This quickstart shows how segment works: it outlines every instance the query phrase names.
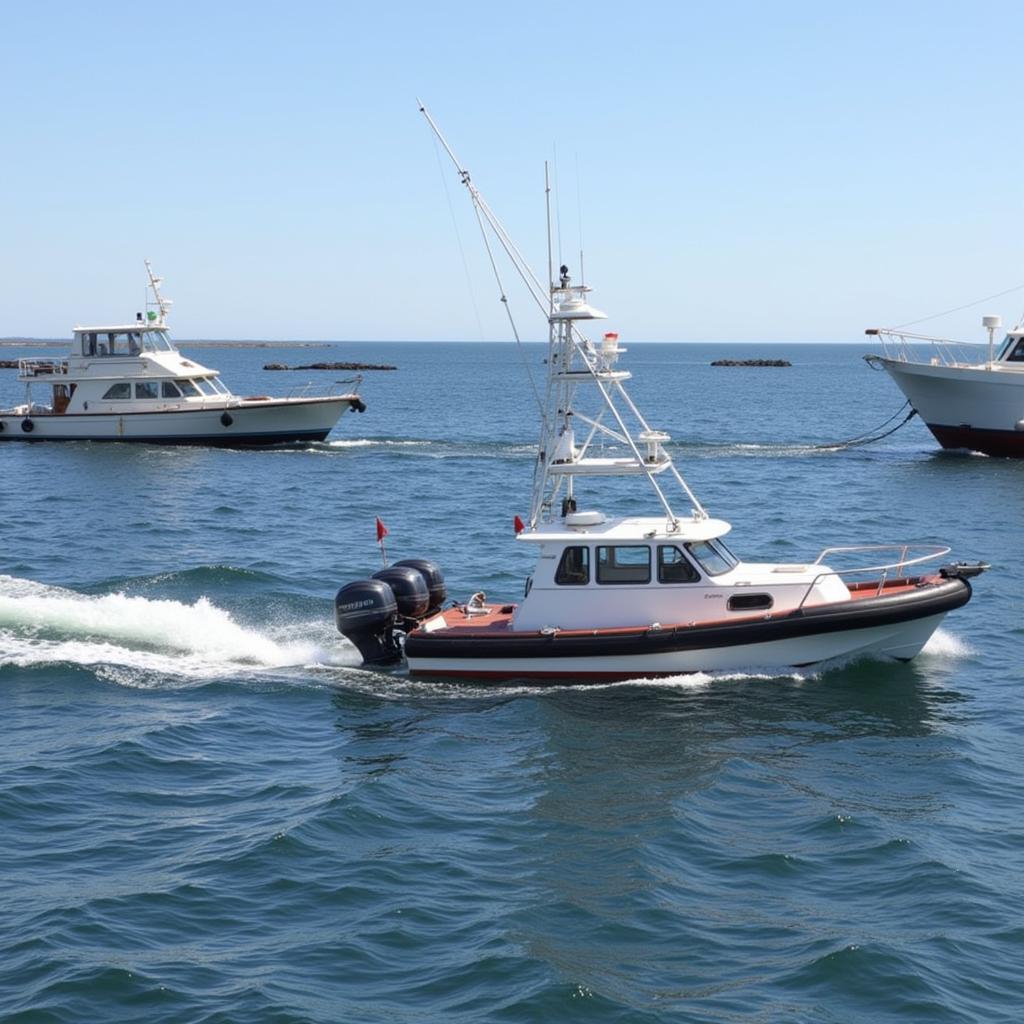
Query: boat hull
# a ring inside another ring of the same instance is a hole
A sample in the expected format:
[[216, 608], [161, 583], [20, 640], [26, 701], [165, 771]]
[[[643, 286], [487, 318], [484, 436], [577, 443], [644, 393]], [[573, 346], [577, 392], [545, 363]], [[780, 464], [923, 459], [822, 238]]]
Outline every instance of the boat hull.
[[972, 450], [995, 456], [1024, 457], [1024, 430], [1017, 426], [1024, 421], [1024, 372], [1015, 368], [1006, 369], [997, 364], [995, 370], [981, 367], [935, 365], [880, 358], [877, 362], [884, 367], [943, 448]]
[[[351, 397], [332, 396], [328, 398], [304, 399], [274, 399], [257, 402], [209, 405], [199, 409], [165, 410], [149, 412], [55, 414], [35, 413], [29, 416], [8, 413], [0, 415], [0, 441], [92, 441], [230, 447], [250, 447], [301, 441], [322, 441], [351, 405]], [[31, 422], [31, 430], [23, 429], [26, 421]]]
[[947, 613], [969, 602], [972, 587], [965, 579], [955, 578], [902, 589], [898, 592], [805, 609], [784, 615], [654, 629], [628, 629], [515, 634], [511, 631], [474, 632], [470, 627], [411, 632], [406, 641], [405, 655], [411, 675], [491, 680], [604, 681], [753, 668], [781, 669], [807, 666], [834, 659], [867, 656], [908, 660], [918, 654]]

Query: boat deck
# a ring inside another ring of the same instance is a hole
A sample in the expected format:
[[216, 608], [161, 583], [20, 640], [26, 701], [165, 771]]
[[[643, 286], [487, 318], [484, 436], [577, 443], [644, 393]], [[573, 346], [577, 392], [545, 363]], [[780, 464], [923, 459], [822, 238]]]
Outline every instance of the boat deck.
[[[535, 638], [542, 635], [542, 631], [513, 631], [512, 618], [517, 606], [513, 604], [484, 605], [483, 610], [467, 613], [466, 605], [458, 605], [439, 613], [445, 626], [436, 625], [422, 632], [433, 637], [441, 636], [471, 639], [503, 635], [509, 637]], [[939, 582], [938, 576], [897, 578], [884, 581], [874, 580], [849, 584], [850, 600], [859, 601], [882, 596], [891, 596], [915, 589], [921, 585]], [[761, 621], [767, 618], [782, 618], [795, 612], [788, 609], [774, 614], [762, 612], [750, 615], [733, 615], [726, 618], [693, 622], [662, 624], [661, 629], [668, 631], [690, 628], [696, 626], [705, 627]], [[648, 625], [588, 629], [553, 629], [561, 637], [609, 636], [647, 633], [652, 627]]]

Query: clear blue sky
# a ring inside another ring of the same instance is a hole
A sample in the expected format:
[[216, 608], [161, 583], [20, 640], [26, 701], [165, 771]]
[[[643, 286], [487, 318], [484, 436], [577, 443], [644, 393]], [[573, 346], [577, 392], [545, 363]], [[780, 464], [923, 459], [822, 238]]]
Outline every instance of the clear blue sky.
[[[1015, 145], [1022, 107], [1018, 52], [1024, 7], [1011, 2], [762, 2], [538, 4], [388, 3], [77, 3], [3, 4], [3, 132], [0, 138], [0, 335], [65, 336], [73, 323], [121, 319], [139, 308], [146, 256], [166, 279], [178, 338], [461, 339], [509, 337], [464, 194], [445, 168], [470, 273], [468, 284], [433, 142], [414, 101], [423, 97], [488, 199], [541, 272], [544, 268], [543, 161], [556, 156], [564, 256], [577, 250], [581, 206], [588, 277], [622, 337], [637, 340], [859, 340], [865, 326], [911, 320], [1024, 282], [1019, 235], [1023, 176]], [[979, 339], [982, 311], [1016, 318], [1024, 304], [1021, 292], [921, 328]], [[524, 305], [519, 311], [525, 334], [539, 339], [544, 328]]]

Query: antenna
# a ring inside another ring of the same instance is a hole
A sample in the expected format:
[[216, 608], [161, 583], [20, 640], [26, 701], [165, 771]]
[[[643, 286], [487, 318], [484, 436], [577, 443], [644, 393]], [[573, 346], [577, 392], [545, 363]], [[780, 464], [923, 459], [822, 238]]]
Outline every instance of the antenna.
[[544, 165], [545, 175], [545, 193], [547, 237], [549, 296], [549, 317], [554, 311], [554, 301], [553, 290], [554, 286], [553, 271], [552, 246], [551, 213], [550, 193], [551, 193], [549, 165], [546, 160]]
[[988, 347], [988, 368], [991, 369], [994, 358], [994, 331], [1002, 327], [1002, 318], [998, 315], [983, 315], [982, 319], [983, 327], [987, 330], [989, 338]]
[[[150, 261], [144, 259], [150, 286], [154, 295], [154, 303], [157, 308], [157, 324], [164, 327], [166, 316], [173, 301], [162, 296], [160, 289], [163, 279], [154, 275]], [[152, 305], [147, 300], [147, 306]]]
[[583, 228], [581, 190], [580, 182], [579, 159], [578, 151], [575, 155], [576, 180], [577, 194], [578, 220], [578, 232], [580, 263], [580, 283], [585, 285]]

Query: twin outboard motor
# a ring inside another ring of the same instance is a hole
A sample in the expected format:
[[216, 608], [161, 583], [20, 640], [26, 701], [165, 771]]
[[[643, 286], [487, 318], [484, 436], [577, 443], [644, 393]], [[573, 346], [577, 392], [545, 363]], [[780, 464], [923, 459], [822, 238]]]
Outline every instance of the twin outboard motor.
[[[396, 563], [396, 567], [406, 567], [416, 570], [424, 580], [429, 594], [429, 603], [426, 614], [432, 614], [441, 609], [447, 597], [447, 591], [443, 575], [439, 567], [434, 562], [423, 559], [408, 559]], [[379, 572], [376, 578], [380, 578]]]
[[374, 574], [373, 579], [387, 584], [393, 592], [399, 616], [404, 620], [417, 620], [426, 614], [430, 604], [430, 600], [426, 582], [421, 574], [411, 567], [392, 565]]
[[340, 589], [335, 600], [336, 621], [339, 631], [357, 647], [365, 664], [386, 665], [401, 659], [401, 647], [394, 630], [397, 620], [397, 603], [394, 593], [386, 582], [374, 579], [351, 582]]
[[400, 662], [402, 655], [402, 638], [426, 616], [439, 610], [447, 596], [442, 573], [436, 563], [412, 558], [381, 570], [370, 579], [348, 583], [340, 589], [335, 600], [336, 623], [340, 632], [357, 647], [365, 664], [383, 666]]

